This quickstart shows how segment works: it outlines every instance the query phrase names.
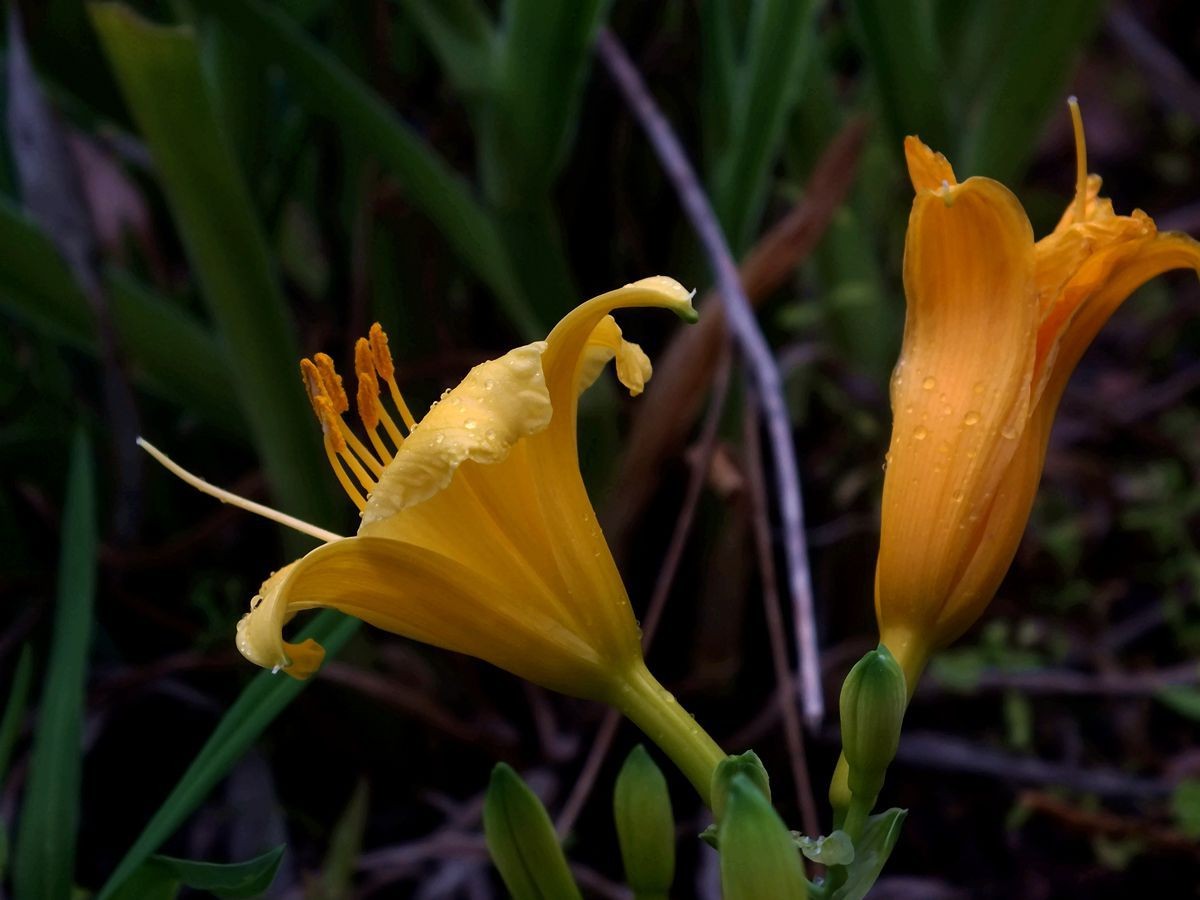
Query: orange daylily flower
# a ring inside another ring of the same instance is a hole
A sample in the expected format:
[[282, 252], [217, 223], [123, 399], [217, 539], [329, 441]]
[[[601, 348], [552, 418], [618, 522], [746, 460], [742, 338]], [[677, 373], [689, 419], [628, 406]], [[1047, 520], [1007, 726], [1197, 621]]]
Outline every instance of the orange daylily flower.
[[931, 651], [954, 640], [977, 619], [996, 591], [1015, 553], [1036, 493], [1055, 413], [1069, 376], [1104, 323], [1131, 293], [1154, 276], [1178, 267], [1200, 271], [1200, 244], [1183, 234], [1159, 233], [1152, 219], [1138, 209], [1128, 216], [1116, 215], [1109, 200], [1099, 197], [1100, 177], [1087, 174], [1084, 136], [1077, 104], [1071, 100], [1077, 147], [1076, 195], [1052, 233], [1035, 242], [1028, 217], [1012, 192], [994, 180], [976, 176], [959, 183], [948, 161], [912, 136], [904, 144], [915, 195], [903, 258], [907, 311], [902, 351], [890, 384], [894, 420], [883, 493], [881, 542], [876, 575], [876, 611], [882, 639], [904, 667], [911, 690]]

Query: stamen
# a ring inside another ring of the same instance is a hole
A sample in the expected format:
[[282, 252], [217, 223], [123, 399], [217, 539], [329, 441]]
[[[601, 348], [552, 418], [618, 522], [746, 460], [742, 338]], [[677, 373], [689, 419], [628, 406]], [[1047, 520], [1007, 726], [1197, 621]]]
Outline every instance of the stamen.
[[383, 465], [370, 449], [368, 449], [339, 416], [338, 421], [339, 429], [343, 437], [350, 447], [376, 476], [380, 475], [383, 470]]
[[344, 539], [342, 536], [238, 495], [213, 485], [201, 478], [187, 471], [143, 438], [138, 437], [135, 443], [169, 471], [186, 483], [196, 489], [225, 503], [270, 520], [327, 543]]
[[360, 511], [365, 510], [366, 500], [362, 495], [346, 473], [332, 445], [331, 441], [327, 438], [324, 443], [328, 461], [344, 491]]
[[349, 401], [343, 386], [341, 377], [336, 371], [332, 358], [324, 353], [316, 353], [313, 358], [320, 375], [326, 394], [330, 399], [335, 412], [339, 415], [343, 414], [349, 410]]
[[360, 417], [369, 436], [381, 459], [387, 462], [391, 461], [392, 455], [378, 435], [378, 426], [382, 420], [397, 449], [402, 444], [403, 437], [380, 402], [379, 387], [373, 356], [367, 339], [359, 338], [355, 346], [355, 366], [358, 378], [357, 405]]
[[1081, 112], [1076, 96], [1070, 96], [1068, 102], [1072, 118], [1075, 141], [1076, 161], [1075, 217], [1077, 222], [1084, 222], [1086, 218], [1087, 190], [1087, 170], [1086, 141]]
[[372, 326], [369, 332], [370, 345], [374, 359], [376, 370], [388, 385], [391, 397], [409, 431], [414, 428], [416, 421], [400, 392], [394, 376], [394, 367], [388, 344], [387, 337], [380, 324], [376, 322]]

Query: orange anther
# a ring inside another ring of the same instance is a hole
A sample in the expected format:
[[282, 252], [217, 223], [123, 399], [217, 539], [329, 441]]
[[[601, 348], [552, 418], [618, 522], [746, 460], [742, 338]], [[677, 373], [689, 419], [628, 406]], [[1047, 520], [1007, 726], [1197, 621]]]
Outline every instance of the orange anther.
[[375, 367], [381, 377], [386, 381], [391, 381], [394, 377], [394, 367], [388, 344], [388, 338], [381, 325], [377, 322], [371, 326], [369, 333], [369, 342]]
[[313, 357], [326, 393], [330, 400], [336, 413], [341, 414], [349, 410], [349, 401], [340, 376], [336, 371], [332, 358], [324, 353], [317, 353]]
[[372, 431], [379, 425], [379, 397], [380, 391], [369, 343], [365, 338], [359, 338], [355, 346], [355, 367], [358, 379], [357, 406], [360, 418], [368, 432]]
[[323, 381], [315, 365], [311, 360], [305, 358], [300, 360], [300, 371], [307, 393], [316, 415], [320, 420], [320, 412], [317, 406], [317, 400], [325, 394]]
[[339, 427], [340, 419], [328, 397], [323, 395], [314, 399], [314, 407], [322, 427], [323, 435], [334, 451], [340, 453], [346, 451], [346, 443]]

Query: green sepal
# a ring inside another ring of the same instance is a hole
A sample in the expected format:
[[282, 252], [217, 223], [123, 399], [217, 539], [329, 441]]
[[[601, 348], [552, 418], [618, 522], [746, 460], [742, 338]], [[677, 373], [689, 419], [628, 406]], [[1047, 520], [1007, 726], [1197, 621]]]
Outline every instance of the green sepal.
[[727, 802], [728, 789], [737, 775], [745, 775], [758, 789], [769, 803], [771, 796], [769, 775], [757, 754], [751, 750], [738, 755], [731, 755], [719, 762], [713, 774], [711, 793], [712, 809], [715, 819], [719, 824], [722, 820]]
[[796, 845], [807, 859], [826, 866], [845, 866], [851, 864], [855, 857], [855, 845], [847, 832], [836, 830], [828, 835], [824, 835], [815, 839], [793, 831], [792, 835]]
[[490, 855], [514, 900], [541, 900], [552, 897], [564, 900], [581, 900], [580, 892], [572, 877], [548, 814], [539, 800], [511, 767], [500, 762], [493, 770], [485, 801], [483, 816], [485, 836]]
[[645, 748], [639, 744], [630, 753], [617, 777], [614, 793], [614, 819], [628, 884], [636, 896], [666, 896], [672, 884], [675, 864], [675, 824], [666, 779]]
[[810, 886], [810, 897], [814, 900], [862, 900], [874, 885], [889, 857], [898, 839], [902, 825], [907, 815], [907, 810], [893, 808], [868, 819], [858, 840], [854, 845], [854, 858], [848, 865], [831, 869], [829, 877], [823, 882]]
[[757, 784], [746, 773], [738, 772], [729, 781], [725, 795], [725, 810], [718, 831], [720, 851], [722, 897], [726, 900], [806, 900], [808, 887], [801, 858], [790, 833]]

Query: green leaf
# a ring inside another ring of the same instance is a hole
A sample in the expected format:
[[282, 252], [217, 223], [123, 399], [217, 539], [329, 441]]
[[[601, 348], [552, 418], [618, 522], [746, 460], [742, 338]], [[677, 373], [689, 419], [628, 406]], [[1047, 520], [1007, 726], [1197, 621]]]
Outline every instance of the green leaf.
[[353, 897], [352, 883], [361, 850], [367, 822], [368, 805], [370, 796], [367, 783], [360, 780], [356, 785], [349, 801], [334, 828], [320, 877], [321, 896], [331, 898]]
[[[284, 675], [264, 671], [256, 675], [223, 717], [174, 789], [148, 823], [99, 893], [99, 900], [111, 897], [141, 865], [186, 819], [237, 762], [273, 720], [310, 682], [297, 680]], [[327, 660], [335, 655], [362, 623], [357, 620], [327, 609], [317, 615], [299, 639], [313, 638], [325, 648]]]
[[336, 507], [317, 449], [318, 433], [296, 375], [298, 348], [265, 240], [244, 181], [215, 110], [191, 29], [158, 26], [114, 2], [92, 4], [90, 14], [140, 131], [148, 143], [160, 181], [212, 316], [229, 351], [229, 367], [273, 492], [285, 510], [311, 522], [328, 524]]
[[398, 4], [409, 16], [434, 54], [456, 91], [468, 101], [495, 91], [494, 74], [495, 53], [493, 27], [478, 0], [399, 0]]
[[[126, 274], [108, 272], [105, 285], [119, 344], [137, 383], [232, 433], [242, 433], [246, 425], [228, 377], [228, 359], [207, 329], [182, 310], [148, 290]], [[94, 316], [87, 301], [55, 249], [39, 228], [7, 200], [0, 197], [0, 307], [52, 337], [96, 356], [99, 350]]]
[[950, 128], [951, 107], [948, 101], [952, 88], [938, 41], [932, 0], [913, 0], [899, 4], [885, 0], [853, 0], [851, 5], [855, 30], [873, 75], [873, 83], [883, 107], [883, 113], [897, 147], [906, 134], [917, 134], [935, 149], [950, 147], [953, 134]]
[[[1064, 0], [1050, 4], [1026, 0], [1012, 14], [1019, 24], [1009, 32], [1010, 40], [994, 54], [995, 64], [991, 68], [974, 107], [956, 161], [959, 171], [973, 175], [986, 175], [1011, 184], [1023, 172], [1049, 113], [1065, 104], [1062, 94], [1081, 48], [1098, 24], [1106, 4], [1101, 0]], [[1064, 173], [1064, 184], [1072, 183], [1072, 173]]]
[[1195, 721], [1200, 721], [1200, 690], [1193, 687], [1181, 685], [1164, 687], [1155, 694], [1155, 698], [1164, 705], [1180, 715]]
[[1172, 794], [1170, 804], [1172, 815], [1178, 827], [1190, 838], [1200, 840], [1200, 779], [1186, 779], [1178, 784]]
[[225, 864], [198, 862], [158, 855], [152, 858], [151, 862], [168, 870], [183, 886], [210, 892], [223, 900], [235, 900], [259, 896], [270, 887], [281, 863], [285, 847], [281, 845], [246, 862]]
[[861, 836], [854, 846], [854, 859], [845, 869], [846, 879], [830, 894], [830, 900], [862, 900], [877, 880], [894, 847], [907, 814], [906, 810], [894, 808], [869, 818]]
[[11, 685], [3, 716], [0, 720], [0, 790], [4, 786], [9, 762], [25, 716], [32, 674], [32, 649], [27, 643], [23, 648], [13, 673]]
[[581, 896], [571, 874], [546, 810], [538, 799], [518, 775], [508, 766], [502, 763], [494, 768], [486, 795], [483, 816], [485, 836], [490, 855], [514, 900], [572, 900]]
[[661, 771], [643, 746], [639, 744], [631, 751], [618, 775], [614, 792], [614, 818], [627, 881], [636, 898], [666, 897], [672, 884], [675, 862], [675, 825], [667, 783]]
[[63, 532], [53, 636], [36, 725], [27, 785], [24, 793], [14, 858], [14, 886], [16, 896], [52, 900], [67, 900], [72, 893], [82, 759], [82, 727], [95, 589], [97, 544], [95, 482], [90, 447], [84, 432], [77, 430], [73, 439], [63, 516]]
[[255, 0], [192, 0], [196, 11], [213, 16], [251, 46], [263, 61], [280, 65], [314, 111], [329, 117], [342, 128], [347, 142], [370, 150], [403, 185], [406, 198], [437, 226], [462, 261], [491, 289], [514, 327], [527, 339], [539, 338], [546, 332], [521, 289], [496, 226], [472, 196], [469, 186], [374, 93], [357, 79], [335, 57], [308, 37], [285, 13]]
[[725, 814], [719, 825], [719, 835], [722, 895], [725, 900], [759, 900], [769, 897], [773, 900], [803, 900], [808, 893], [800, 854], [788, 830], [758, 786], [745, 774], [736, 774], [729, 785]]
[[[786, 125], [800, 95], [801, 80], [813, 42], [815, 3], [811, 0], [758, 0], [753, 5], [746, 42], [734, 93], [730, 138], [714, 168], [714, 206], [735, 253], [748, 247], [760, 222], [774, 168], [781, 151]], [[723, 51], [717, 46], [715, 65], [723, 65], [720, 55]]]
[[815, 839], [796, 832], [792, 832], [793, 839], [805, 858], [826, 866], [845, 866], [850, 864], [856, 855], [852, 838], [845, 832], [837, 829], [828, 835], [823, 835]]
[[262, 896], [272, 883], [280, 866], [285, 847], [281, 845], [246, 862], [225, 864], [199, 862], [159, 855], [154, 856], [144, 862], [139, 869], [114, 896], [114, 900], [169, 900], [175, 896], [181, 886], [207, 892], [223, 900], [235, 900]]

